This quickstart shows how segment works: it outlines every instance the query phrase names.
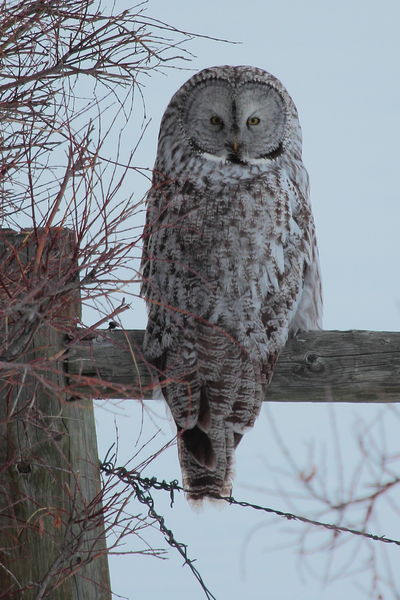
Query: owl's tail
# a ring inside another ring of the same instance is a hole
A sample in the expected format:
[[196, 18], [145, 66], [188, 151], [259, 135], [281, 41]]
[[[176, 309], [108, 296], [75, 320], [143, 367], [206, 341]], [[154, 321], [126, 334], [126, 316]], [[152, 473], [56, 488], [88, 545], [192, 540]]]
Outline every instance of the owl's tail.
[[189, 339], [187, 329], [184, 336], [174, 351], [168, 350], [164, 366], [169, 382], [162, 388], [178, 429], [178, 449], [185, 490], [189, 500], [201, 500], [206, 497], [230, 496], [231, 492], [234, 451], [244, 432], [252, 426], [259, 412], [267, 379], [260, 364], [251, 360], [246, 352], [230, 337], [220, 330], [204, 324], [197, 324], [194, 337]]
[[234, 449], [242, 436], [234, 432], [232, 425], [224, 422], [223, 418], [220, 416], [214, 419], [206, 433], [201, 431], [197, 426], [178, 434], [178, 450], [184, 485], [188, 499], [196, 501], [209, 497], [230, 496], [232, 483], [232, 472], [234, 456]]
[[223, 370], [223, 381], [209, 381], [202, 384], [199, 417], [196, 426], [178, 432], [178, 449], [184, 484], [188, 499], [198, 501], [208, 497], [216, 498], [231, 496], [235, 448], [239, 443], [245, 431], [252, 427], [259, 412], [265, 387], [262, 375], [249, 361], [239, 360], [235, 362], [235, 384], [230, 380], [228, 368]]

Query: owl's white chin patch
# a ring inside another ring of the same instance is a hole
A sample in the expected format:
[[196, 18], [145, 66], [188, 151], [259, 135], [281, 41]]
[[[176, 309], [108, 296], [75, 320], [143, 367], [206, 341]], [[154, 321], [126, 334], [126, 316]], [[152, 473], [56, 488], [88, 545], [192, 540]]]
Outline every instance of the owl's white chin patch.
[[271, 162], [271, 159], [263, 158], [259, 158], [243, 156], [236, 160], [232, 160], [228, 154], [223, 156], [219, 156], [211, 153], [203, 152], [202, 155], [206, 160], [213, 162], [222, 166], [226, 165], [230, 166], [247, 167], [254, 165], [264, 165]]
[[228, 165], [229, 166], [234, 166], [245, 167], [251, 164], [252, 160], [246, 161], [248, 160], [241, 157], [236, 160], [232, 160], [231, 156], [227, 154], [227, 155], [220, 156], [204, 152], [202, 155], [205, 159], [221, 165], [222, 166]]
[[264, 157], [260, 158], [252, 157], [247, 160], [247, 163], [250, 165], [266, 165], [267, 163], [271, 163], [273, 159], [266, 158]]
[[215, 163], [224, 164], [227, 162], [228, 157], [226, 156], [220, 156], [213, 154], [205, 152], [203, 152], [202, 155], [205, 159], [215, 162]]

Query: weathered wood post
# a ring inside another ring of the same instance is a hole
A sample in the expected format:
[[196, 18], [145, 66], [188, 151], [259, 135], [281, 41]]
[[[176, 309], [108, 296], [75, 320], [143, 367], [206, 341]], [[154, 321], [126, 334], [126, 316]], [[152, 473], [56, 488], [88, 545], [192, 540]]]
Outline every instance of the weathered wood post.
[[100, 481], [93, 408], [90, 400], [68, 402], [63, 365], [66, 335], [75, 327], [80, 310], [78, 274], [74, 238], [70, 231], [62, 229], [15, 232], [0, 229], [0, 552], [0, 598], [71, 600], [107, 600], [111, 599], [100, 489]]

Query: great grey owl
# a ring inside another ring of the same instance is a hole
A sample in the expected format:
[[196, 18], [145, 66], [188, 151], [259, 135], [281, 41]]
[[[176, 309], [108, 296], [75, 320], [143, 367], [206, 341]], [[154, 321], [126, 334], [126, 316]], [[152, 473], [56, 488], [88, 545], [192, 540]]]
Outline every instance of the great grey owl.
[[255, 423], [279, 354], [291, 333], [320, 327], [322, 301], [317, 247], [309, 197], [308, 175], [302, 163], [301, 132], [296, 107], [280, 81], [262, 69], [245, 66], [220, 66], [203, 70], [192, 77], [173, 96], [162, 119], [152, 186], [148, 195], [142, 266], [142, 296], [146, 299], [149, 315], [144, 344], [145, 358], [156, 367], [163, 392], [177, 426], [177, 442], [185, 489], [190, 499], [230, 494], [233, 454], [245, 431]]

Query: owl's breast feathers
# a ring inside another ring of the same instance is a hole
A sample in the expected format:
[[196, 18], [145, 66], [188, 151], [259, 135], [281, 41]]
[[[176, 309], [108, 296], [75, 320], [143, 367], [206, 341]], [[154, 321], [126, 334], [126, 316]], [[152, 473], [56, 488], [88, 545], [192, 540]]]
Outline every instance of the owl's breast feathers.
[[150, 207], [150, 227], [148, 243], [147, 294], [157, 301], [179, 309], [174, 316], [176, 321], [182, 322], [182, 312], [226, 328], [253, 357], [265, 358], [272, 344], [284, 345], [292, 317], [300, 299], [305, 269], [311, 258], [311, 235], [312, 225], [307, 198], [299, 194], [291, 181], [281, 169], [254, 179], [218, 183], [186, 180], [183, 184], [166, 186], [162, 194], [157, 193], [159, 204]]

